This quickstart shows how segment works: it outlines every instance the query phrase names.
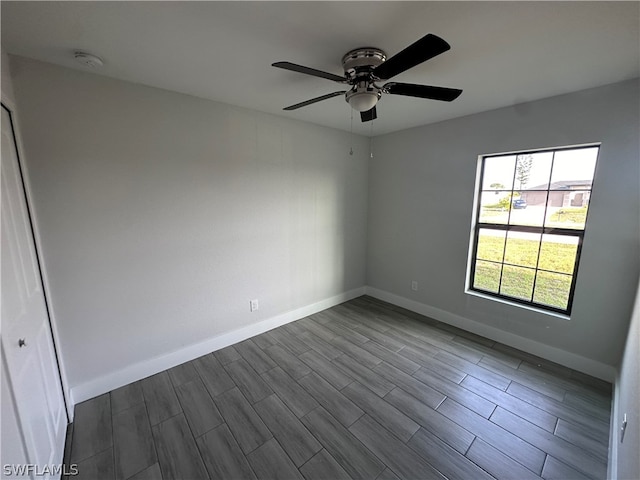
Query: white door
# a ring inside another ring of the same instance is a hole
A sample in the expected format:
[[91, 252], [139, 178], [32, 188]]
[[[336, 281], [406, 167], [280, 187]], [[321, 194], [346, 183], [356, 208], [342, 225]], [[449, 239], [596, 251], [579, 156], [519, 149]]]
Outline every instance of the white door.
[[33, 464], [38, 471], [31, 471], [30, 476], [20, 478], [58, 478], [59, 474], [46, 475], [46, 471], [53, 469], [62, 462], [67, 419], [38, 262], [24, 190], [10, 112], [2, 104], [1, 185], [1, 320], [0, 325], [1, 363], [2, 385], [2, 458], [0, 463], [3, 477], [7, 474], [6, 464], [23, 463]]

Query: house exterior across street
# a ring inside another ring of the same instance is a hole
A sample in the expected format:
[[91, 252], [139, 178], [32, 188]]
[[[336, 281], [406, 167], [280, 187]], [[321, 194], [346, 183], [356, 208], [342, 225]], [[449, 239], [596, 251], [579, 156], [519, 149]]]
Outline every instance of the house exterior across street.
[[547, 202], [547, 196], [546, 185], [535, 186], [521, 192], [521, 199], [525, 200], [528, 206], [542, 205], [546, 204], [551, 207], [580, 207], [587, 206], [589, 202], [591, 186], [591, 181], [587, 180], [574, 180], [570, 181], [562, 181], [554, 182], [550, 185], [549, 198]]

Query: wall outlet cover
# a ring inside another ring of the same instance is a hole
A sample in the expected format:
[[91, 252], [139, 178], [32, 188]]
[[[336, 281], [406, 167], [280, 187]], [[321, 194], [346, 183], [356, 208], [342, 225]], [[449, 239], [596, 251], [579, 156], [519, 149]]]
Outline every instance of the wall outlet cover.
[[259, 310], [259, 303], [258, 299], [255, 299], [250, 301], [250, 310], [251, 312]]

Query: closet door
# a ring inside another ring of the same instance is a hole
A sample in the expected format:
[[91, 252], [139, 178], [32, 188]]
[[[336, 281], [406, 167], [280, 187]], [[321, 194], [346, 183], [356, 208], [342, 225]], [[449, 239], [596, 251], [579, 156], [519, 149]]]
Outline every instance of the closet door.
[[[1, 350], [0, 365], [3, 376], [2, 391], [2, 400], [2, 419], [15, 417], [14, 428], [2, 433], [2, 475], [6, 474], [4, 464], [24, 463], [24, 454], [29, 464], [36, 464], [40, 470], [61, 463], [67, 422], [64, 401], [35, 246], [10, 112], [2, 105], [1, 187], [1, 309], [0, 338]], [[12, 440], [15, 448], [5, 450], [5, 443]], [[5, 438], [5, 434], [17, 437], [12, 439]], [[5, 458], [14, 455], [19, 458]], [[50, 478], [58, 478], [54, 473]]]

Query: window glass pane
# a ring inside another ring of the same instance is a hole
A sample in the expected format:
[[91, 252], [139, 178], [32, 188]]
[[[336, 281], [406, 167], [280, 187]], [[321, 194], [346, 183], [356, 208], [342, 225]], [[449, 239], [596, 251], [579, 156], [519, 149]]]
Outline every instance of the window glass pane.
[[511, 190], [513, 185], [515, 161], [515, 155], [505, 155], [507, 156], [488, 157], [484, 159], [482, 190]]
[[550, 191], [545, 226], [563, 228], [580, 229], [584, 231], [591, 191], [568, 190], [563, 191]]
[[556, 235], [544, 234], [542, 238], [538, 268], [551, 271], [572, 274], [573, 272], [579, 238], [575, 237], [563, 235]]
[[553, 171], [551, 177], [551, 190], [561, 190], [571, 186], [584, 189], [590, 189], [593, 182], [593, 176], [596, 166], [596, 161], [598, 157], [598, 147], [591, 147], [572, 150], [562, 150], [556, 153], [553, 162]]
[[511, 200], [511, 192], [499, 191], [490, 191], [486, 192], [482, 192], [480, 199], [480, 212], [479, 223], [507, 224], [509, 217], [509, 213]]
[[545, 190], [541, 191], [535, 190], [526, 190], [521, 192], [520, 199], [525, 201], [526, 208], [535, 207], [541, 207], [544, 209], [547, 203], [548, 196], [548, 192]]
[[545, 190], [548, 188], [551, 171], [553, 152], [541, 152], [537, 153], [518, 154], [516, 161], [514, 191], [535, 190]]
[[504, 295], [521, 299], [531, 301], [532, 295], [535, 270], [533, 269], [503, 265], [502, 280], [500, 289], [500, 293]]
[[475, 273], [473, 284], [474, 288], [493, 292], [497, 293], [499, 290], [500, 281], [501, 265], [499, 264], [480, 260], [476, 260]]
[[542, 271], [538, 271], [536, 281], [535, 292], [533, 300], [535, 302], [563, 309], [567, 308], [572, 277], [571, 275], [567, 275]]
[[512, 207], [509, 224], [513, 225], [536, 226], [543, 226], [545, 215], [545, 206], [547, 195], [546, 191], [525, 191], [521, 193], [515, 192], [513, 196]]
[[478, 237], [477, 252], [476, 256], [478, 259], [487, 260], [498, 262], [502, 262], [503, 259], [506, 231], [487, 229], [480, 229]]
[[540, 242], [540, 234], [510, 231], [507, 236], [504, 262], [510, 264], [530, 267], [535, 268], [537, 261]]

